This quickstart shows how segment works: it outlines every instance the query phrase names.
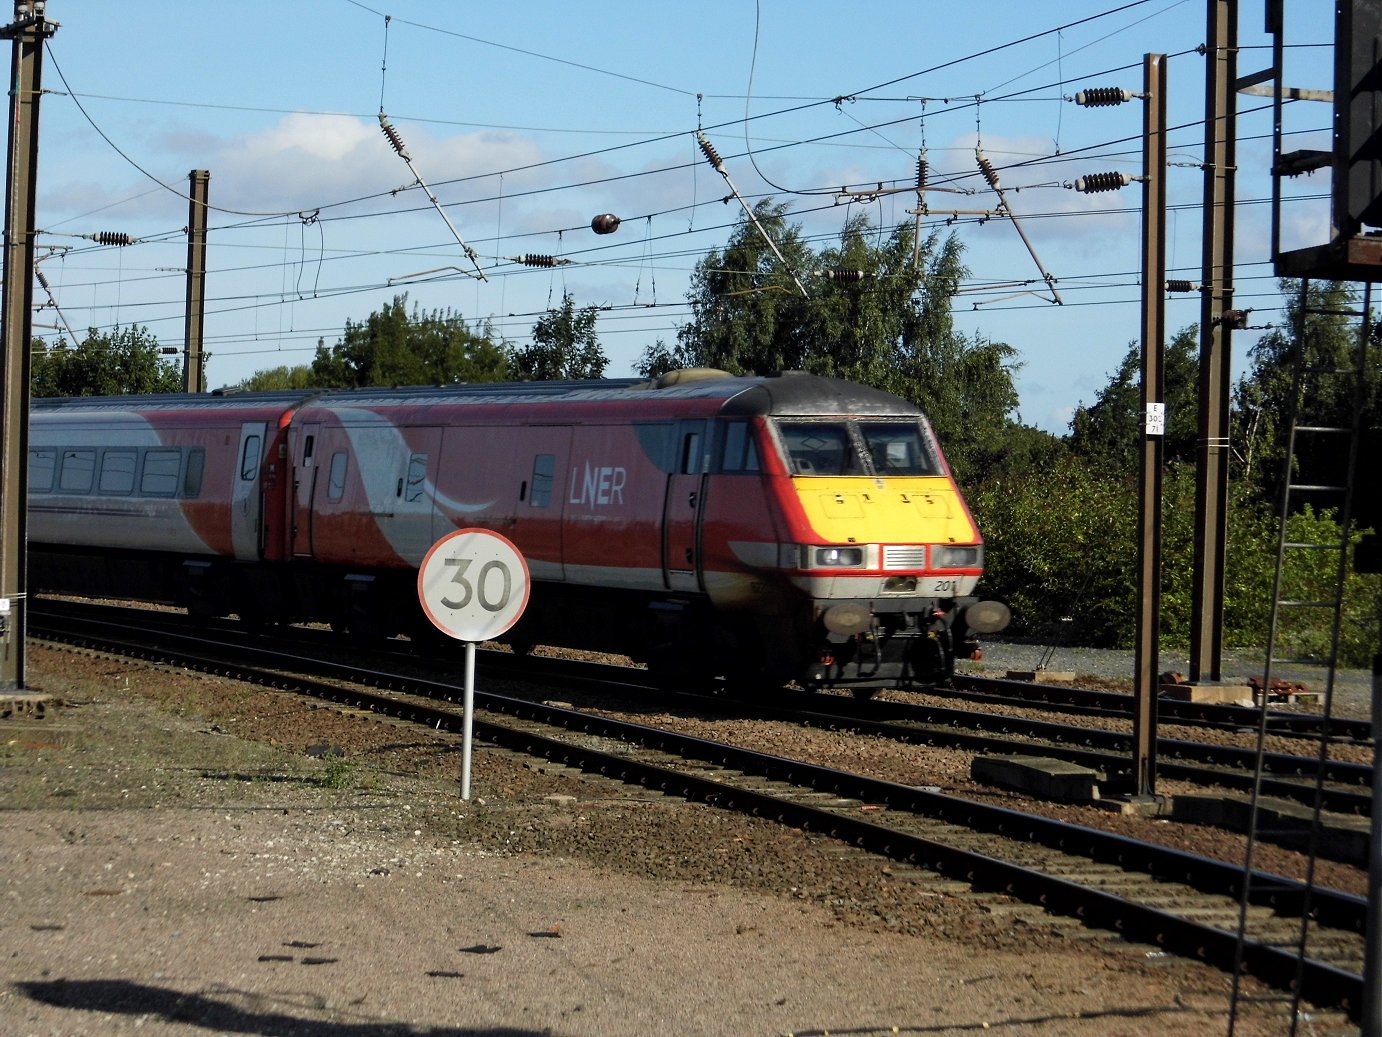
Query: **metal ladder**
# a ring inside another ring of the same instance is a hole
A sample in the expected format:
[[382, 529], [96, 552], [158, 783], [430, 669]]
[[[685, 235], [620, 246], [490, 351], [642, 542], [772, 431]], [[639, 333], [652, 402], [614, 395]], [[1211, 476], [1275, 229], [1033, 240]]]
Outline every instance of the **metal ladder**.
[[[1302, 280], [1295, 326], [1294, 358], [1280, 504], [1278, 549], [1256, 743], [1257, 758], [1248, 827], [1238, 929], [1238, 952], [1233, 980], [1228, 1033], [1232, 1037], [1240, 1004], [1249, 1000], [1242, 988], [1243, 950], [1250, 903], [1273, 888], [1253, 874], [1257, 842], [1276, 834], [1262, 826], [1261, 785], [1266, 739], [1271, 730], [1269, 703], [1277, 666], [1307, 667], [1320, 678], [1323, 721], [1317, 747], [1312, 820], [1307, 848], [1306, 907], [1295, 940], [1285, 946], [1300, 962], [1293, 992], [1272, 999], [1289, 1003], [1289, 1033], [1296, 1034], [1300, 1013], [1300, 977], [1307, 950], [1308, 897], [1314, 881], [1325, 770], [1334, 738], [1330, 731], [1352, 526], [1353, 491], [1364, 402], [1367, 354], [1371, 331], [1371, 283], [1363, 283], [1361, 309], [1312, 306], [1309, 280]], [[1351, 365], [1323, 354], [1317, 327], [1312, 327], [1311, 317], [1349, 318], [1358, 324]], [[1352, 390], [1352, 416], [1350, 425], [1323, 425], [1311, 419], [1311, 397], [1325, 388]], [[1320, 542], [1293, 538], [1291, 518], [1306, 505], [1316, 513], [1331, 509], [1337, 521], [1338, 538]], [[1320, 475], [1321, 463], [1327, 459], [1328, 474]], [[1315, 648], [1301, 648], [1313, 636]], [[1327, 626], [1327, 636], [1321, 643], [1320, 630]]]

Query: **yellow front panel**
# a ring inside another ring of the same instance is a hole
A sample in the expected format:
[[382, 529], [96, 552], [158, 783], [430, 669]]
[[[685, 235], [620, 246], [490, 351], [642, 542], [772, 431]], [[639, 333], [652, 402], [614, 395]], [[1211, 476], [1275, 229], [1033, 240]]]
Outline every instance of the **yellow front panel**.
[[822, 543], [975, 543], [979, 537], [951, 481], [943, 477], [897, 477], [844, 476], [838, 477], [797, 477], [793, 481], [808, 522]]

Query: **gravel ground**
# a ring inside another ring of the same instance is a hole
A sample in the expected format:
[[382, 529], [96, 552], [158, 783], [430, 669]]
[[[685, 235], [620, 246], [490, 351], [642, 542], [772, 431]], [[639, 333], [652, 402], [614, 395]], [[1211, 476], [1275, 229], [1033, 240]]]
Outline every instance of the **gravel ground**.
[[[1197, 1034], [1226, 1032], [1228, 980], [1223, 974], [940, 882], [921, 880], [820, 837], [702, 807], [663, 801], [481, 747], [476, 755], [471, 803], [457, 798], [457, 740], [207, 676], [37, 646], [29, 652], [29, 687], [69, 702], [41, 719], [23, 716], [0, 723], [0, 931], [9, 950], [0, 979], [0, 1034], [33, 1035], [240, 1033], [334, 1037], [505, 1035], [964, 1033], [999, 1027], [1011, 1035], [1161, 1035], [1170, 1027]], [[1239, 1018], [1238, 1035], [1286, 1032], [1279, 1006], [1265, 1004]], [[1299, 1033], [1348, 1033], [1336, 1015], [1315, 1013]], [[936, 759], [912, 761], [919, 774], [938, 774], [956, 765]], [[833, 741], [839, 755], [872, 755], [881, 748]]]

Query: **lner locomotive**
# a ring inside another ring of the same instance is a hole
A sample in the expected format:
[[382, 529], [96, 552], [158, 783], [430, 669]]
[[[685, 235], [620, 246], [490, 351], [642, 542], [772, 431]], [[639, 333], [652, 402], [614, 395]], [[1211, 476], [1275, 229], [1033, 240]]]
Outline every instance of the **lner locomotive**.
[[518, 650], [541, 644], [625, 654], [675, 682], [724, 682], [740, 690], [789, 682], [857, 690], [945, 682], [959, 657], [977, 651], [977, 635], [1004, 627], [1007, 608], [974, 596], [983, 566], [983, 541], [923, 414], [899, 397], [860, 385], [801, 373], [748, 378], [695, 369], [649, 381], [613, 380], [34, 400], [29, 443], [29, 581], [34, 590], [165, 602], [206, 617], [235, 615], [250, 624], [321, 621], [357, 636], [435, 636], [417, 600], [417, 569], [432, 544], [456, 528], [479, 527], [502, 533], [525, 555], [532, 580], [528, 609], [506, 637]]

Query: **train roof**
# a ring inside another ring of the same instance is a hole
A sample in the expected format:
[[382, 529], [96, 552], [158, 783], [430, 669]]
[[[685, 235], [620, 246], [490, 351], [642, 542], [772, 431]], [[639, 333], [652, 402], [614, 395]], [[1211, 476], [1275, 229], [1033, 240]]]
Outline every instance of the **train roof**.
[[656, 379], [609, 379], [458, 384], [438, 386], [378, 387], [339, 389], [275, 390], [246, 392], [224, 391], [199, 394], [149, 394], [103, 397], [34, 398], [31, 409], [45, 413], [175, 410], [287, 411], [309, 405], [321, 407], [407, 407], [460, 405], [537, 406], [552, 404], [590, 404], [691, 400], [712, 404], [721, 400], [720, 412], [729, 415], [918, 415], [921, 410], [898, 396], [857, 383], [800, 372], [787, 372], [766, 376], [736, 376], [714, 369], [675, 371]]

